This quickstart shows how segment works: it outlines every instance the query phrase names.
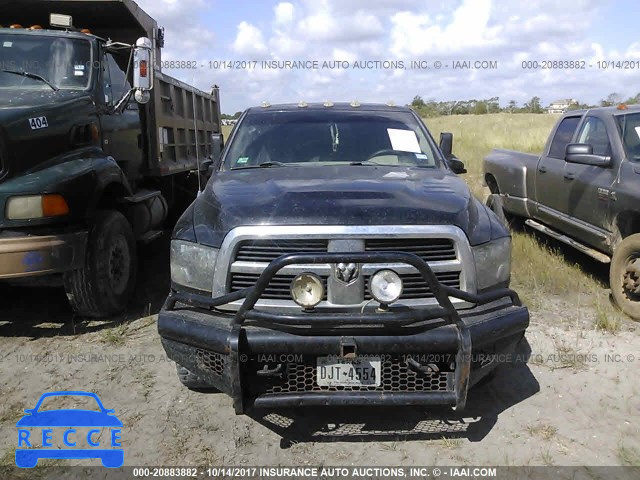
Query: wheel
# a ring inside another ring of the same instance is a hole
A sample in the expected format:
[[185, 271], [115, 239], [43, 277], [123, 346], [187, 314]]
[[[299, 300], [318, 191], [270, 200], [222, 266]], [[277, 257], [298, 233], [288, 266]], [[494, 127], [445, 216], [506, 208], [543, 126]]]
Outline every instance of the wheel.
[[486, 205], [492, 210], [505, 225], [509, 223], [505, 214], [504, 210], [502, 197], [498, 194], [490, 194], [486, 201]]
[[610, 267], [610, 285], [613, 298], [618, 307], [627, 315], [635, 320], [640, 320], [640, 234], [635, 234], [626, 238], [617, 246], [612, 259]]
[[186, 368], [176, 363], [177, 374], [180, 381], [184, 386], [191, 390], [199, 392], [218, 392], [218, 390], [210, 384]]
[[90, 229], [85, 260], [85, 266], [81, 269], [69, 272], [64, 275], [64, 285], [70, 302], [75, 311], [82, 316], [95, 318], [106, 317], [121, 313], [125, 309], [134, 289], [137, 275], [137, 259], [135, 239], [130, 225], [124, 215], [116, 211], [99, 211]]

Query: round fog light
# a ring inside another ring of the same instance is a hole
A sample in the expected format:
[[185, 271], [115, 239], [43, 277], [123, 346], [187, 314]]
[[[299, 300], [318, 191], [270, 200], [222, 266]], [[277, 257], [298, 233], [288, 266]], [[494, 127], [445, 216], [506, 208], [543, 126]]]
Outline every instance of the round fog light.
[[391, 304], [399, 299], [403, 290], [403, 282], [397, 273], [391, 270], [380, 270], [371, 277], [369, 284], [369, 291], [375, 300], [382, 304]]
[[293, 280], [290, 289], [293, 300], [302, 307], [307, 309], [312, 308], [319, 304], [322, 300], [324, 295], [324, 288], [323, 283], [320, 277], [312, 273], [302, 273]]

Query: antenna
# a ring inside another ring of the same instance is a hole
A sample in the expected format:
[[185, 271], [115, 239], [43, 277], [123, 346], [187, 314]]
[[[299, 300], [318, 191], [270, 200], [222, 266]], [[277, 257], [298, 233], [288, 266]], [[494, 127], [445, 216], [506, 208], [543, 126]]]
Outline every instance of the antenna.
[[[201, 176], [199, 154], [199, 144], [198, 137], [199, 135], [197, 123], [196, 106], [196, 101], [195, 99], [196, 95], [196, 91], [195, 87], [192, 87], [193, 118], [194, 122], [194, 129], [196, 152], [197, 171], [198, 183], [198, 188], [197, 197], [202, 193], [201, 186]], [[192, 77], [192, 85], [196, 84], [195, 83], [195, 79], [196, 78]]]

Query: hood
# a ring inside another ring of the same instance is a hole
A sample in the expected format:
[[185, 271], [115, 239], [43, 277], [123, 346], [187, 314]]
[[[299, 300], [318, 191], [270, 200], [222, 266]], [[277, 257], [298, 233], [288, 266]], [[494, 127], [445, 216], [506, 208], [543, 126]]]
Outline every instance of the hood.
[[466, 233], [472, 245], [488, 242], [492, 237], [491, 223], [485, 208], [471, 194], [464, 181], [447, 170], [432, 169], [361, 166], [326, 166], [322, 167], [277, 167], [216, 173], [209, 182], [204, 192], [178, 223], [174, 235], [184, 238], [192, 232], [199, 243], [215, 247], [219, 247], [227, 233], [235, 227], [249, 225], [456, 225]]
[[43, 89], [39, 90], [0, 89], [0, 155], [2, 164], [0, 176], [5, 179], [14, 177], [40, 163], [69, 150], [72, 142], [72, 129], [97, 121], [95, 107], [92, 99], [87, 92], [62, 90], [56, 91]]

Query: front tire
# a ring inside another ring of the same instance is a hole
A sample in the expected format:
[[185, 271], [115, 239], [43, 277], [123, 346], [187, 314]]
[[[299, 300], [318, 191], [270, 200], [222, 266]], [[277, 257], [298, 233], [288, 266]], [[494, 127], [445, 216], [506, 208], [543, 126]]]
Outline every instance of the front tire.
[[130, 225], [124, 215], [117, 211], [98, 211], [90, 229], [84, 268], [64, 274], [64, 285], [71, 305], [78, 314], [85, 317], [100, 318], [112, 316], [124, 311], [135, 287], [137, 272], [137, 263], [136, 242]]
[[610, 267], [610, 285], [613, 299], [619, 308], [627, 315], [636, 321], [640, 321], [640, 234], [635, 234], [626, 238], [617, 246], [612, 259]]

